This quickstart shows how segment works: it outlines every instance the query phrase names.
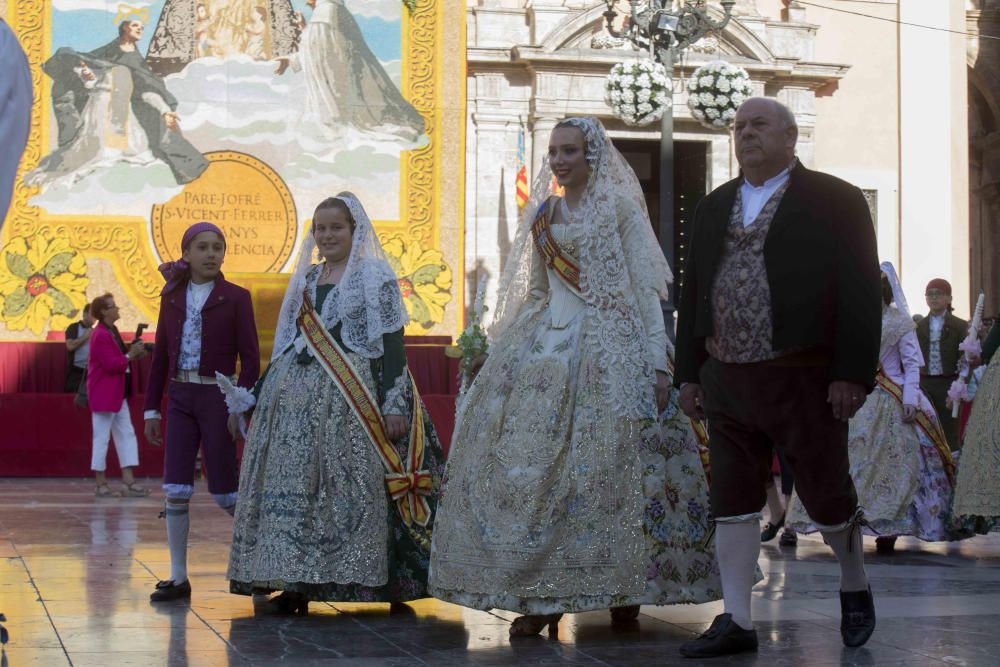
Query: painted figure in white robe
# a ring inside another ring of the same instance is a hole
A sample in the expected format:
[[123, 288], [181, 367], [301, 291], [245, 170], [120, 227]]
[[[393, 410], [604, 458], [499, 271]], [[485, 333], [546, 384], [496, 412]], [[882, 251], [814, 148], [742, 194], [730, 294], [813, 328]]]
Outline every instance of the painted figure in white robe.
[[279, 65], [276, 73], [281, 75], [290, 67], [305, 74], [307, 88], [305, 114], [333, 131], [348, 126], [362, 130], [394, 135], [409, 142], [415, 140], [424, 133], [424, 118], [401, 94], [367, 44], [353, 16], [341, 0], [307, 0], [313, 11], [302, 35], [300, 47], [297, 53], [277, 58]]

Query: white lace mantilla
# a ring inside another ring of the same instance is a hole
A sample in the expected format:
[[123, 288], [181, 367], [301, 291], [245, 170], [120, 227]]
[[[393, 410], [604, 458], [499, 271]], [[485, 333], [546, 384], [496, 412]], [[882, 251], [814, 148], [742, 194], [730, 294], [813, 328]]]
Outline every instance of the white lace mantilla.
[[[370, 220], [359, 200], [352, 194], [342, 193], [335, 197], [347, 205], [355, 222], [351, 252], [343, 275], [336, 289], [324, 302], [320, 315], [328, 329], [341, 322], [341, 338], [347, 348], [371, 360], [384, 355], [382, 336], [402, 329], [409, 320], [399, 287], [397, 277], [389, 264]], [[323, 264], [312, 265], [312, 260], [316, 245], [311, 232], [303, 243], [297, 268], [290, 281], [281, 306], [271, 360], [275, 360], [295, 343], [299, 331], [296, 322], [306, 291], [315, 305], [317, 281]]]
[[[572, 217], [584, 226], [580, 239], [580, 290], [591, 314], [591, 322], [606, 359], [608, 371], [603, 379], [603, 391], [609, 402], [624, 416], [635, 418], [656, 417], [652, 386], [656, 380], [646, 352], [647, 336], [637, 295], [643, 290], [650, 290], [665, 300], [672, 274], [650, 224], [643, 193], [635, 174], [612, 144], [600, 122], [590, 117], [569, 119], [565, 122], [582, 130], [586, 141], [586, 158], [593, 171], [583, 197]], [[489, 333], [494, 344], [505, 337], [519, 338], [525, 332], [514, 325], [527, 311], [539, 306], [531, 291], [532, 263], [538, 261], [531, 232], [536, 211], [548, 199], [552, 173], [546, 158], [535, 180], [500, 286], [494, 320]]]

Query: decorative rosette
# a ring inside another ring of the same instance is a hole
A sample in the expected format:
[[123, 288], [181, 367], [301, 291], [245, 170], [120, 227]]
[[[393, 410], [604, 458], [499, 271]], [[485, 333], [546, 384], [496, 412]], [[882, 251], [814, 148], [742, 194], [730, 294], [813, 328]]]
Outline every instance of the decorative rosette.
[[688, 81], [687, 88], [689, 95], [687, 103], [693, 117], [706, 127], [712, 129], [728, 128], [735, 119], [737, 109], [752, 93], [752, 86], [749, 74], [742, 68], [720, 60], [709, 63], [696, 69]]
[[606, 99], [615, 116], [631, 126], [639, 126], [646, 125], [660, 119], [672, 105], [672, 82], [665, 69], [661, 64], [650, 60], [634, 60], [614, 65], [610, 71], [605, 83]]

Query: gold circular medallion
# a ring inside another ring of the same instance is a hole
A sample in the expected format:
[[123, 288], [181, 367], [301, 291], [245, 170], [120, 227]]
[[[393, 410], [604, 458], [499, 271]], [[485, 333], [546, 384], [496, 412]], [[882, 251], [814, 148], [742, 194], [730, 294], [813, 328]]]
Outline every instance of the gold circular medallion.
[[295, 243], [298, 224], [295, 203], [287, 186], [274, 169], [255, 157], [235, 151], [217, 151], [204, 154], [210, 165], [199, 178], [185, 186], [182, 191], [166, 203], [153, 206], [151, 214], [152, 239], [161, 261], [171, 261], [181, 258], [180, 244], [184, 231], [195, 222], [208, 221], [222, 229], [226, 237], [227, 247], [224, 269], [229, 272], [252, 273], [279, 272], [288, 259]]

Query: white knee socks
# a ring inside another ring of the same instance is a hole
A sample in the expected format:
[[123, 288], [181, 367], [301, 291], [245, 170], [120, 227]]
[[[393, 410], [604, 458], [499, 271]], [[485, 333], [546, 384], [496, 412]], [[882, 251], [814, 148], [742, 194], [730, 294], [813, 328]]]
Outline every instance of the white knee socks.
[[190, 521], [189, 516], [189, 502], [167, 499], [165, 505], [165, 514], [171, 565], [171, 573], [170, 578], [176, 584], [181, 584], [188, 579], [186, 563], [189, 528]]
[[717, 523], [715, 536], [717, 557], [720, 567], [724, 600], [725, 612], [731, 614], [734, 622], [744, 629], [752, 629], [751, 610], [751, 594], [760, 548], [760, 529], [757, 520], [732, 523]]
[[772, 483], [766, 490], [767, 504], [767, 508], [769, 513], [768, 520], [771, 524], [776, 524], [781, 520], [784, 515], [786, 506], [783, 506], [780, 491], [776, 484]]
[[822, 531], [823, 540], [833, 549], [841, 568], [841, 591], [847, 592], [864, 591], [868, 589], [869, 582], [864, 565], [864, 557], [862, 537], [860, 526], [854, 529], [850, 525], [843, 529], [835, 531]]

